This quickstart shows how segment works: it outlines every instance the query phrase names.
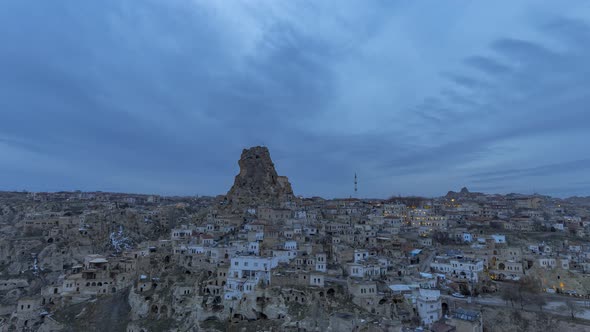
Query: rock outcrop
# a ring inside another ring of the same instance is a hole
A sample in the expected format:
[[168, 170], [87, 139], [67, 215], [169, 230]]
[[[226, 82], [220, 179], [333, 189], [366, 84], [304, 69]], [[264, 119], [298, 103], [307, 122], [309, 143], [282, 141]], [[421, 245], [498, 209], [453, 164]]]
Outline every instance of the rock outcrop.
[[458, 199], [473, 198], [478, 196], [483, 195], [482, 193], [469, 191], [467, 187], [463, 187], [460, 191], [461, 192], [449, 191], [445, 197], [448, 199]]
[[257, 146], [248, 149], [244, 149], [238, 162], [240, 168], [240, 172], [235, 178], [234, 184], [226, 196], [226, 203], [229, 207], [236, 208], [263, 205], [276, 206], [283, 202], [292, 200], [294, 196], [292, 188], [287, 177], [278, 175], [271, 159], [269, 151], [266, 147]]

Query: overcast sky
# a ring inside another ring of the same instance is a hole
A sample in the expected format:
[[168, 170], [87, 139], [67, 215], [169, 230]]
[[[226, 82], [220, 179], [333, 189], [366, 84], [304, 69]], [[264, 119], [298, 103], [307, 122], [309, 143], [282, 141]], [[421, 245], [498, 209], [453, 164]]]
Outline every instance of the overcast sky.
[[435, 196], [467, 186], [471, 191], [541, 193], [558, 196], [590, 195], [590, 1], [335, 1], [87, 0], [5, 0], [0, 5], [0, 190], [58, 191], [75, 189], [188, 195], [223, 194], [229, 189], [238, 170], [237, 161], [243, 147], [268, 145], [279, 174], [289, 176], [296, 194], [308, 196], [347, 197], [353, 193], [353, 173], [359, 173], [359, 196], [370, 197], [417, 194]]

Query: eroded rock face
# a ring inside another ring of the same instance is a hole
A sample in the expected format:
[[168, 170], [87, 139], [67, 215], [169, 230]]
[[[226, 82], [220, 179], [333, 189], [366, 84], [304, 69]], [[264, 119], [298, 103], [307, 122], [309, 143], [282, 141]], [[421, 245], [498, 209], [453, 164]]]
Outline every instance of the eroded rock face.
[[473, 194], [478, 194], [476, 193], [472, 193], [466, 188], [468, 187], [463, 187], [460, 191], [460, 192], [449, 191], [446, 196], [448, 198], [461, 198], [473, 196]]
[[270, 156], [269, 150], [265, 147], [258, 146], [248, 149], [244, 149], [238, 162], [240, 169], [239, 173], [235, 178], [234, 184], [226, 196], [227, 204], [233, 208], [249, 206], [256, 206], [262, 204], [277, 205], [285, 201], [291, 200], [294, 196], [293, 191], [287, 177], [279, 176], [276, 171]]

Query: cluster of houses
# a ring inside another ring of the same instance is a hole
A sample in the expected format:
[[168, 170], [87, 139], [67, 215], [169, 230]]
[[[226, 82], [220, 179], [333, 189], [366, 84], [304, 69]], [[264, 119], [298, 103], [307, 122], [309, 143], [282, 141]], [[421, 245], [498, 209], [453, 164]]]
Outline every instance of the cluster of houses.
[[[249, 301], [260, 301], [262, 291], [269, 288], [288, 289], [295, 295], [285, 295], [285, 303], [306, 303], [317, 297], [340, 296], [373, 315], [400, 322], [401, 326], [423, 326], [431, 329], [452, 327], [459, 331], [482, 331], [485, 323], [481, 314], [471, 309], [465, 298], [488, 292], [492, 296], [502, 282], [512, 282], [541, 271], [554, 271], [543, 279], [543, 291], [584, 292], [565, 279], [565, 275], [581, 275], [590, 272], [590, 247], [587, 243], [590, 227], [589, 208], [542, 196], [486, 195], [464, 191], [436, 199], [415, 199], [367, 200], [351, 199], [325, 200], [317, 197], [285, 203], [281, 206], [250, 206], [240, 214], [224, 213], [213, 205], [204, 205], [208, 213], [203, 217], [189, 210], [191, 202], [171, 202], [156, 196], [141, 197], [141, 201], [125, 198], [125, 207], [109, 202], [102, 194], [87, 195], [79, 192], [76, 199], [101, 203], [74, 215], [63, 212], [33, 211], [16, 223], [16, 228], [30, 231], [33, 236], [0, 239], [0, 263], [6, 264], [16, 259], [27, 262], [29, 273], [60, 272], [58, 277], [42, 287], [39, 293], [21, 297], [11, 305], [2, 307], [4, 318], [0, 325], [22, 328], [52, 319], [50, 313], [67, 304], [119, 293], [126, 288], [143, 296], [146, 312], [137, 315], [143, 317], [170, 317], [181, 310], [180, 303], [196, 296], [211, 298], [199, 319], [211, 317], [232, 318], [240, 305]], [[100, 252], [96, 243], [108, 243], [108, 237], [117, 227], [134, 234], [159, 229], [155, 237], [118, 252], [108, 248]], [[18, 291], [24, 294], [33, 277], [11, 278], [0, 280], [0, 292]], [[176, 303], [157, 303], [155, 294], [165, 290], [173, 293]], [[56, 248], [49, 259], [38, 252], [31, 255], [31, 249], [50, 245]], [[77, 248], [76, 255], [63, 247], [65, 242]], [[270, 317], [275, 313], [257, 312], [254, 318]], [[51, 198], [32, 195], [29, 199], [35, 200]], [[201, 274], [198, 283], [187, 280]], [[168, 282], [174, 273], [180, 274], [172, 282]]]

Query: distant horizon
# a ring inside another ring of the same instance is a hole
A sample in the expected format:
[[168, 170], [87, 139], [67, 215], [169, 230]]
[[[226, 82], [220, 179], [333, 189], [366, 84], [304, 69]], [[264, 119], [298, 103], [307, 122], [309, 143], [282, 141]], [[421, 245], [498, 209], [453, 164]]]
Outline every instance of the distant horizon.
[[[154, 195], [164, 197], [211, 197], [224, 196], [228, 193], [216, 194], [170, 194], [151, 192], [143, 192], [100, 190], [81, 190], [77, 189], [73, 190], [43, 190], [39, 191], [22, 189], [23, 190], [9, 190], [0, 188], [0, 193], [47, 193], [51, 194], [60, 193], [102, 193], [115, 194], [138, 195], [147, 196]], [[434, 196], [429, 196], [417, 194], [398, 195], [398, 194], [387, 196], [389, 197], [351, 197], [328, 197], [317, 195], [301, 195], [295, 194], [296, 197], [309, 198], [317, 197], [328, 200], [347, 199], [372, 200], [387, 200], [396, 197], [406, 198], [415, 197], [427, 199], [442, 198], [452, 191], [456, 193], [460, 193], [460, 189], [458, 190], [449, 190], [442, 195]], [[486, 192], [467, 188], [470, 193], [480, 193], [486, 195], [500, 195], [504, 196], [512, 194], [517, 195], [533, 196], [535, 195], [561, 199], [576, 198], [590, 198], [590, 194], [586, 195], [562, 196], [557, 196], [536, 192], [531, 193], [521, 192], [508, 192], [504, 193], [500, 192]]]

